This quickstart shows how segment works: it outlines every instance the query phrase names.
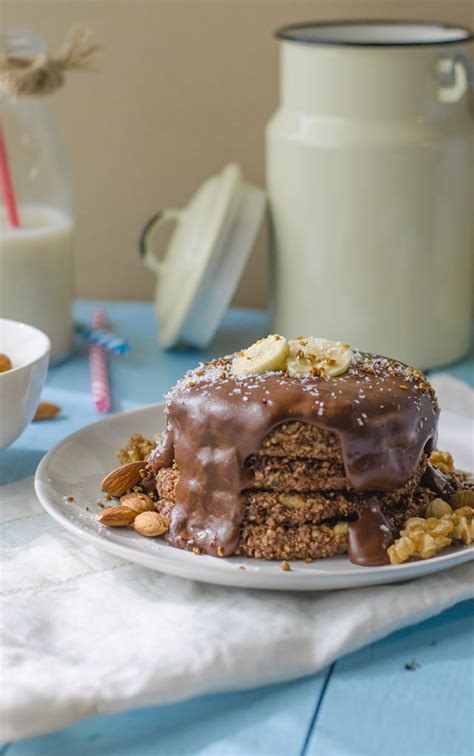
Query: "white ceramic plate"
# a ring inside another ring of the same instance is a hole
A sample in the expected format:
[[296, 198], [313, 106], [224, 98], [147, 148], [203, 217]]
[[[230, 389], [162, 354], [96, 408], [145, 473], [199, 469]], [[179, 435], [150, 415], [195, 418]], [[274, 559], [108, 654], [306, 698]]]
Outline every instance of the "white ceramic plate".
[[[418, 577], [463, 563], [474, 558], [474, 547], [465, 547], [428, 560], [393, 566], [366, 568], [354, 565], [344, 556], [326, 559], [309, 564], [297, 561], [292, 563], [291, 573], [283, 571], [279, 562], [268, 562], [240, 557], [220, 558], [194, 554], [174, 548], [159, 539], [148, 539], [136, 534], [130, 529], [109, 529], [96, 522], [95, 514], [101, 510], [96, 506], [100, 493], [100, 483], [105, 474], [116, 466], [116, 452], [134, 432], [150, 437], [164, 428], [163, 404], [158, 404], [110, 417], [82, 429], [66, 438], [46, 455], [37, 469], [35, 482], [37, 495], [48, 513], [66, 528], [81, 537], [128, 560], [165, 573], [216, 584], [265, 589], [292, 590], [325, 590], [397, 582]], [[444, 413], [442, 428], [445, 439], [471, 433], [471, 423], [458, 416]], [[74, 502], [67, 502], [67, 496], [74, 496]]]

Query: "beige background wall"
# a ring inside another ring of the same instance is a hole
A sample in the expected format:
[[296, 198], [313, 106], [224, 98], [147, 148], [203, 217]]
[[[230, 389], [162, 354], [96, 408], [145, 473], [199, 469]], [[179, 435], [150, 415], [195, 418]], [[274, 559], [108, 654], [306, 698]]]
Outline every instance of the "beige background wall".
[[[278, 103], [278, 46], [271, 33], [282, 24], [302, 20], [363, 17], [437, 19], [473, 26], [474, 22], [473, 0], [245, 0], [0, 0], [0, 21], [7, 25], [32, 27], [41, 33], [53, 50], [59, 46], [66, 32], [74, 25], [88, 24], [104, 47], [97, 74], [71, 74], [65, 89], [54, 96], [54, 108], [73, 163], [76, 181], [77, 201], [76, 283], [79, 296], [146, 299], [152, 296], [152, 283], [137, 257], [137, 236], [144, 221], [158, 208], [183, 204], [202, 180], [231, 160], [239, 162], [249, 179], [264, 184], [264, 125]], [[264, 304], [266, 295], [266, 232], [259, 239], [235, 300], [246, 305]]]

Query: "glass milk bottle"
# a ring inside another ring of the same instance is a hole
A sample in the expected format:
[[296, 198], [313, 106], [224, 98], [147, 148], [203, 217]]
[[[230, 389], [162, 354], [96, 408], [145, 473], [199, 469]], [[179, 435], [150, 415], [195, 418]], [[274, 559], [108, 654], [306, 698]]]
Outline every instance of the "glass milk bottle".
[[[72, 196], [72, 180], [65, 152], [49, 107], [49, 97], [40, 94], [27, 96], [0, 90], [0, 317], [26, 322], [39, 328], [49, 336], [52, 346], [52, 360], [58, 362], [71, 352], [73, 336], [72, 305], [72, 241], [74, 222]], [[24, 30], [9, 29], [0, 32], [0, 53], [27, 58], [35, 56], [45, 48], [42, 40], [34, 33]]]
[[274, 330], [288, 336], [312, 334], [348, 342], [359, 348], [392, 356], [422, 369], [444, 365], [464, 356], [469, 344], [473, 214], [472, 119], [469, 106], [470, 65], [466, 55], [473, 34], [467, 29], [428, 22], [326, 22], [288, 27], [279, 31], [281, 50], [281, 102], [267, 129], [267, 181], [273, 234]]

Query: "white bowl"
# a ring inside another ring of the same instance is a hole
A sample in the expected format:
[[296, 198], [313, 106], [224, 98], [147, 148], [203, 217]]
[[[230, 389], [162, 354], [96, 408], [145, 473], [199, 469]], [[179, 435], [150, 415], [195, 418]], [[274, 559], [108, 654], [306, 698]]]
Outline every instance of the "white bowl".
[[31, 421], [39, 403], [47, 372], [51, 347], [48, 337], [38, 329], [20, 322], [0, 318], [0, 353], [5, 353], [10, 359], [14, 368], [0, 374], [0, 450], [11, 444]]

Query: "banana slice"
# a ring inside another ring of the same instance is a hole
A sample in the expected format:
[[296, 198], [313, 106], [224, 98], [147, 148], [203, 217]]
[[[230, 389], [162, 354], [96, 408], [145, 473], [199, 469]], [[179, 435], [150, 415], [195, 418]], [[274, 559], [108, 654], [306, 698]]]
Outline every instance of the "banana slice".
[[271, 371], [285, 370], [289, 351], [287, 339], [279, 335], [271, 335], [267, 337], [259, 340], [249, 347], [238, 354], [234, 359], [232, 363], [232, 372], [238, 376], [244, 376], [257, 375]]
[[289, 376], [308, 375], [320, 375], [326, 377], [333, 377], [343, 374], [348, 368], [352, 359], [352, 353], [348, 345], [340, 342], [332, 341], [321, 338], [307, 337], [309, 338], [299, 338], [288, 341], [289, 353], [287, 364]]

